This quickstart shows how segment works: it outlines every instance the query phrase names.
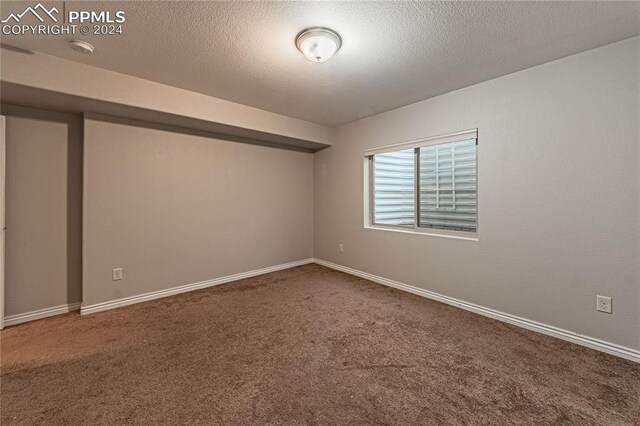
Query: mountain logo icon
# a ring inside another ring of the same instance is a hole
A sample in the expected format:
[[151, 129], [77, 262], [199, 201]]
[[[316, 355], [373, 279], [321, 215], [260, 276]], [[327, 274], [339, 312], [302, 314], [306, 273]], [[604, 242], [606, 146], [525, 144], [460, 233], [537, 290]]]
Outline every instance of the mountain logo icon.
[[58, 14], [59, 10], [55, 7], [48, 9], [39, 2], [35, 7], [28, 6], [23, 12], [18, 14], [14, 13], [9, 14], [6, 18], [0, 21], [3, 24], [5, 24], [12, 20], [17, 23], [26, 15], [31, 14], [37, 18], [40, 22], [45, 23], [43, 16], [48, 16], [54, 22], [58, 22], [56, 17], [53, 13]]

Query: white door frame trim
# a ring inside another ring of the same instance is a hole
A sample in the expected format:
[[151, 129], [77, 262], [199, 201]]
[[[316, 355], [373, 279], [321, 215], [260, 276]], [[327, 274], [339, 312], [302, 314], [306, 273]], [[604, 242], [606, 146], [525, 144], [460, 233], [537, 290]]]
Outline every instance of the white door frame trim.
[[6, 156], [6, 121], [5, 116], [0, 116], [0, 330], [4, 328], [4, 320], [5, 288], [5, 242], [6, 220], [5, 198]]

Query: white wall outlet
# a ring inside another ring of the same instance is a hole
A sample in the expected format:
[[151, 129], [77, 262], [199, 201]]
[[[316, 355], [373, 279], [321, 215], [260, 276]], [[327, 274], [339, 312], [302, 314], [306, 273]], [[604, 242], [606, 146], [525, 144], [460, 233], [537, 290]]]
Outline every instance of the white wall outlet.
[[113, 281], [122, 280], [123, 278], [123, 269], [121, 268], [116, 268], [112, 270], [112, 279]]
[[342, 253], [344, 252], [344, 246], [341, 242], [339, 245], [339, 252]]
[[612, 312], [612, 299], [609, 297], [597, 295], [597, 310], [603, 312], [611, 314]]

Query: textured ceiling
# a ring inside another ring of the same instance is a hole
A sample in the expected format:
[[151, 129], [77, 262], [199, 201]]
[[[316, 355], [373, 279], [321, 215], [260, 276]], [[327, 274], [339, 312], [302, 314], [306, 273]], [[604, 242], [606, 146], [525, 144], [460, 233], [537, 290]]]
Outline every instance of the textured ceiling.
[[[96, 52], [89, 56], [76, 53], [67, 46], [65, 37], [46, 37], [2, 36], [3, 43], [60, 57], [202, 93], [321, 124], [335, 126], [582, 51], [640, 34], [640, 2], [287, 2], [67, 2], [66, 8], [93, 10], [125, 10], [124, 35], [81, 37], [95, 45]], [[329, 61], [318, 65], [307, 60], [295, 49], [294, 38], [298, 32], [309, 26], [328, 26], [340, 32], [344, 47]], [[20, 6], [2, 1], [2, 17]]]

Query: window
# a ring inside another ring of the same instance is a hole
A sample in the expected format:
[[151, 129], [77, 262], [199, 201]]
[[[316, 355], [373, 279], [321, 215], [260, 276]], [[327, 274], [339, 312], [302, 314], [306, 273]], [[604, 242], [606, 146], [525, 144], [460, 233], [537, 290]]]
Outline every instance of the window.
[[477, 176], [476, 172], [477, 152], [477, 131], [473, 130], [434, 138], [430, 138], [403, 144], [364, 151], [367, 161], [369, 180], [369, 225], [391, 226], [419, 231], [439, 230], [477, 232]]
[[375, 223], [390, 225], [414, 225], [415, 204], [414, 149], [398, 151], [383, 153], [373, 156], [374, 202], [374, 211]]

